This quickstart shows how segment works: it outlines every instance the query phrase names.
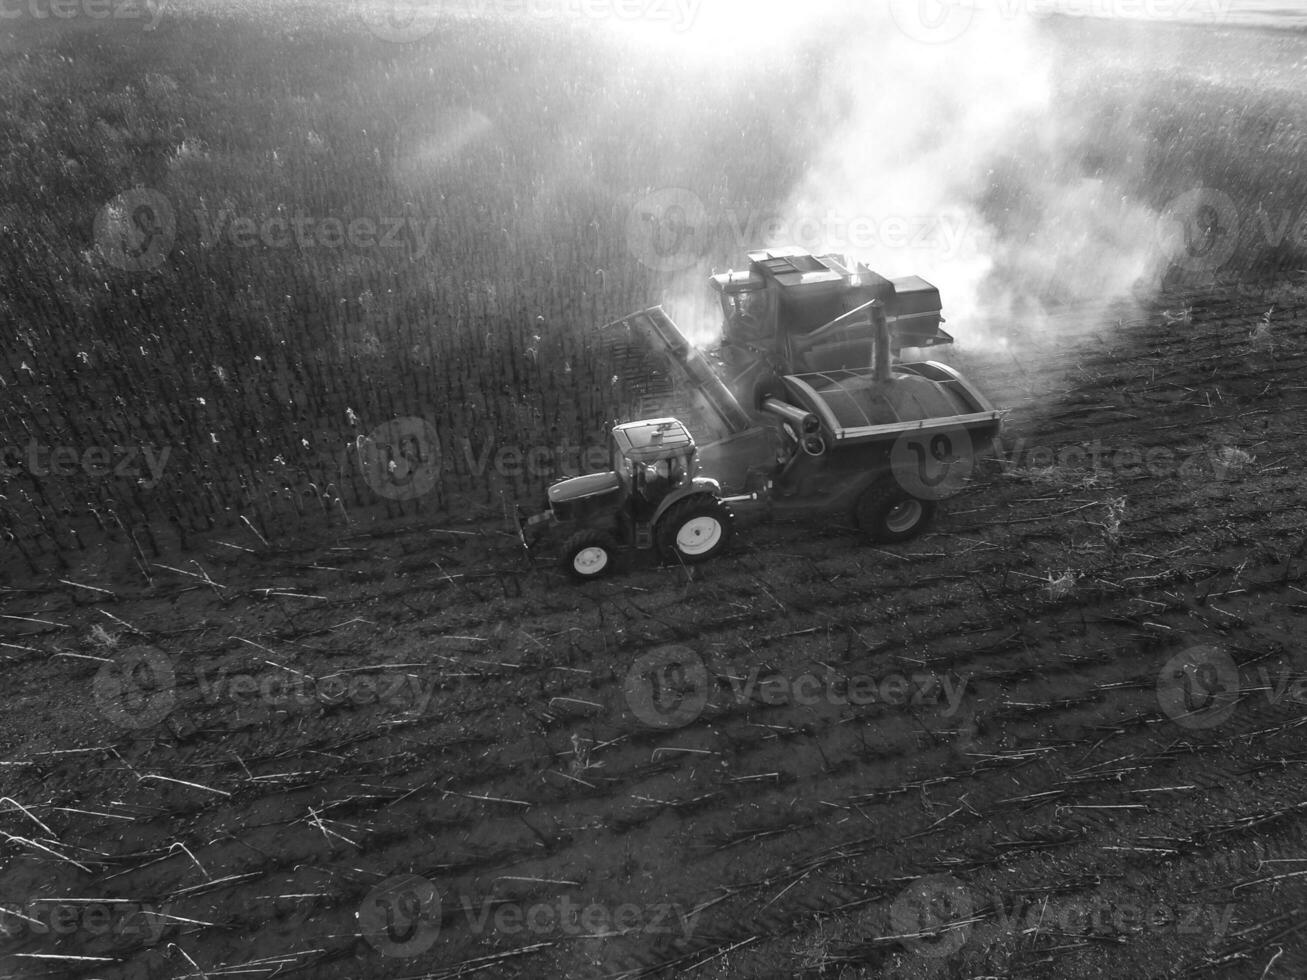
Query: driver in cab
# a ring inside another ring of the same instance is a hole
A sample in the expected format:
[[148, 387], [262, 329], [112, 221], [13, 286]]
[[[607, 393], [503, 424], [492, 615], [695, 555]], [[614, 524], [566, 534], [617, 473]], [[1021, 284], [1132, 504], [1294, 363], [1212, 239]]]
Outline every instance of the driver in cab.
[[644, 477], [642, 491], [644, 497], [651, 503], [656, 503], [672, 489], [672, 468], [669, 460], [664, 459], [646, 465], [643, 469]]

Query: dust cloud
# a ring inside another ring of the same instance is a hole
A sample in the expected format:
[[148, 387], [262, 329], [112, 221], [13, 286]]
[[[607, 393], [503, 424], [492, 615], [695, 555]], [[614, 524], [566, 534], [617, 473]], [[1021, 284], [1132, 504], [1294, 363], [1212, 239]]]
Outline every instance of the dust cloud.
[[1161, 215], [1131, 196], [1132, 174], [1121, 170], [1121, 161], [1144, 157], [1125, 146], [1111, 147], [1112, 172], [1095, 167], [1085, 144], [1097, 110], [1092, 91], [1071, 91], [1058, 82], [1068, 54], [1036, 16], [977, 13], [959, 37], [936, 43], [909, 37], [888, 7], [868, 5], [847, 28], [820, 97], [831, 138], [817, 150], [786, 208], [792, 228], [826, 227], [827, 237], [802, 243], [817, 250], [847, 251], [888, 276], [919, 274], [942, 288], [946, 315], [963, 347], [1038, 335], [1050, 306], [1112, 301], [1154, 288], [1166, 264], [1158, 236]]
[[[805, 100], [805, 124], [780, 152], [799, 155], [804, 163], [796, 182], [778, 190], [783, 204], [763, 221], [708, 215], [717, 224], [713, 256], [732, 255], [737, 269], [750, 248], [792, 244], [816, 252], [841, 252], [890, 277], [920, 275], [940, 286], [949, 325], [962, 347], [986, 347], [1040, 336], [1056, 309], [1147, 297], [1156, 291], [1176, 249], [1185, 247], [1174, 221], [1142, 198], [1140, 172], [1149, 150], [1120, 115], [1120, 90], [1112, 104], [1097, 84], [1112, 67], [1076, 45], [1073, 34], [1052, 29], [1043, 5], [1010, 1], [970, 8], [962, 30], [948, 30], [930, 19], [933, 0], [890, 0], [886, 3], [816, 2], [796, 17], [793, 4], [754, 3], [731, 28], [695, 26], [679, 41], [681, 55], [713, 49], [718, 69], [739, 50], [766, 51], [772, 60], [785, 45], [814, 68], [805, 76], [788, 72], [779, 82]], [[669, 275], [668, 310], [701, 343], [714, 314], [702, 267]], [[757, 74], [742, 75], [740, 85], [756, 85]]]

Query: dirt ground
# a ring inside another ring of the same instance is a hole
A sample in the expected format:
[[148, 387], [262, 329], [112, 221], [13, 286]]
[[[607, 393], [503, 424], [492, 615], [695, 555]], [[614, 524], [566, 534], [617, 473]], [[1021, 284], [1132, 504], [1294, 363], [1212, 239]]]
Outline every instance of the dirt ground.
[[546, 562], [532, 568], [501, 524], [450, 521], [360, 526], [291, 550], [227, 535], [147, 590], [127, 590], [109, 561], [4, 591], [3, 848], [4, 977], [331, 977], [568, 976], [983, 977], [1304, 976], [1307, 914], [1307, 678], [1299, 635], [1307, 596], [1301, 454], [1307, 442], [1307, 303], [1300, 297], [1229, 289], [1167, 298], [1144, 311], [1078, 310], [1057, 317], [1060, 342], [954, 358], [1009, 416], [1002, 445], [926, 536], [906, 546], [870, 548], [846, 527], [743, 525], [728, 557], [692, 572], [636, 560], [618, 577], [577, 588]]

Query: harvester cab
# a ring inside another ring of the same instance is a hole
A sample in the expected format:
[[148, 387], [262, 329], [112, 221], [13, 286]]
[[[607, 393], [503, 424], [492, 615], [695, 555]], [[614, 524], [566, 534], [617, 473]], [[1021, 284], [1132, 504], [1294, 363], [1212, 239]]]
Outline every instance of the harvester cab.
[[699, 476], [698, 450], [691, 432], [676, 418], [658, 418], [614, 426], [609, 438], [611, 470], [561, 481], [548, 488], [548, 510], [530, 517], [519, 512], [519, 533], [529, 554], [546, 539], [561, 530], [566, 534], [559, 557], [562, 568], [576, 579], [595, 579], [611, 571], [620, 551], [656, 549], [666, 558], [692, 564], [709, 560], [726, 547], [732, 534], [733, 516], [721, 499], [720, 483]]
[[789, 374], [866, 367], [872, 358], [876, 328], [873, 311], [883, 314], [890, 330], [890, 349], [896, 356], [903, 348], [925, 348], [954, 342], [944, 329], [939, 289], [917, 276], [889, 279], [840, 254], [816, 255], [793, 247], [750, 252], [748, 269], [714, 275], [710, 281], [719, 298], [723, 316], [722, 341], [715, 353], [730, 389], [747, 408], [757, 408], [757, 392], [769, 379]]

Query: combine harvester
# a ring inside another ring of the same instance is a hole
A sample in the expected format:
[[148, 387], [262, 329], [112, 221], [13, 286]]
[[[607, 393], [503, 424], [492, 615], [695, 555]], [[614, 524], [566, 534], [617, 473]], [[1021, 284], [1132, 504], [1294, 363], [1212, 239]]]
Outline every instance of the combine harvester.
[[656, 549], [666, 560], [691, 564], [708, 561], [728, 547], [737, 511], [769, 518], [818, 518], [855, 525], [875, 542], [903, 542], [921, 533], [933, 518], [938, 501], [958, 492], [1000, 430], [1001, 414], [958, 371], [935, 361], [894, 363], [899, 351], [953, 342], [943, 330], [938, 290], [919, 278], [888, 280], [839, 256], [785, 250], [751, 252], [749, 271], [712, 277], [725, 315], [721, 346], [707, 353], [693, 346], [659, 306], [603, 327], [598, 340], [618, 370], [619, 382], [631, 397], [625, 414], [638, 420], [614, 427], [610, 437], [611, 470], [562, 481], [548, 488], [548, 509], [529, 517], [519, 510], [519, 531], [529, 553], [558, 538], [560, 565], [576, 579], [594, 579], [613, 570], [621, 551]]

